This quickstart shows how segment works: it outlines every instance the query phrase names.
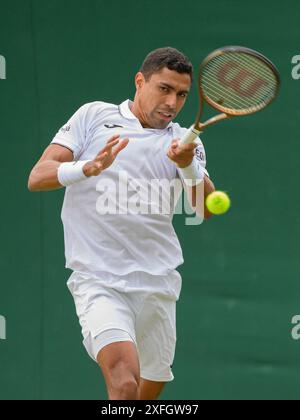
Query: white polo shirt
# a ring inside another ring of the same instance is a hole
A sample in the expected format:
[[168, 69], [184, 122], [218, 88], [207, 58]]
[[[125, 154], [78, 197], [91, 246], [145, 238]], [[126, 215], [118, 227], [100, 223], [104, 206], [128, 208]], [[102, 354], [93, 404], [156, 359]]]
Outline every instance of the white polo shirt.
[[[182, 251], [176, 234], [172, 225], [172, 221], [175, 205], [169, 214], [135, 214], [131, 212], [127, 214], [103, 214], [103, 209], [107, 204], [104, 198], [115, 193], [115, 186], [120, 186], [120, 182], [137, 179], [142, 180], [145, 188], [154, 180], [170, 180], [179, 179], [176, 165], [167, 157], [166, 153], [173, 139], [182, 137], [186, 130], [175, 123], [171, 122], [166, 129], [153, 129], [143, 128], [139, 121], [131, 111], [128, 99], [119, 106], [102, 102], [94, 102], [83, 105], [58, 132], [52, 142], [67, 147], [73, 152], [75, 160], [92, 160], [114, 134], [120, 134], [122, 139], [128, 137], [130, 141], [126, 148], [120, 152], [112, 166], [105, 170], [98, 176], [92, 177], [66, 188], [62, 212], [65, 240], [66, 267], [76, 271], [98, 275], [104, 272], [119, 276], [123, 276], [129, 273], [140, 271], [155, 275], [168, 275], [183, 263]], [[206, 164], [204, 148], [200, 140], [196, 155], [201, 157], [202, 167]], [[147, 197], [142, 199], [144, 205], [154, 205], [152, 195], [147, 202]], [[114, 197], [110, 205], [114, 205]], [[134, 194], [133, 189], [129, 194]]]

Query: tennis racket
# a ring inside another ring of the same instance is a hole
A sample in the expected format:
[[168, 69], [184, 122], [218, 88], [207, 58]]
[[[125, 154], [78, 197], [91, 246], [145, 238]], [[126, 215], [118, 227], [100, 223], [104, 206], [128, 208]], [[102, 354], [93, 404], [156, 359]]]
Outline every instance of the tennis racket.
[[[195, 122], [185, 135], [181, 140], [180, 144], [186, 144], [191, 143], [208, 127], [220, 121], [237, 116], [242, 116], [251, 114], [260, 111], [271, 103], [275, 98], [278, 92], [280, 84], [280, 79], [279, 72], [271, 61], [261, 54], [255, 51], [244, 47], [236, 46], [228, 46], [214, 51], [206, 57], [200, 66], [198, 79], [199, 101], [199, 111]], [[204, 101], [221, 113], [209, 119], [205, 123], [200, 122], [203, 112]]]

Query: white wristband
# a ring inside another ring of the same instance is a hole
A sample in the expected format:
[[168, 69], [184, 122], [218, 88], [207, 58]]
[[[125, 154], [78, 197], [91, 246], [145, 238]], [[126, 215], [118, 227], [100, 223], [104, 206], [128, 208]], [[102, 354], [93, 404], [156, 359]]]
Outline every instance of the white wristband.
[[83, 171], [83, 168], [86, 163], [90, 161], [86, 160], [85, 161], [69, 162], [65, 162], [61, 164], [58, 168], [57, 176], [60, 184], [66, 187], [78, 182], [79, 182], [87, 178]]
[[178, 168], [179, 173], [181, 177], [184, 181], [186, 185], [190, 187], [195, 186], [201, 182], [204, 178], [205, 173], [204, 170], [199, 162], [194, 158], [192, 162], [188, 167], [182, 168]]

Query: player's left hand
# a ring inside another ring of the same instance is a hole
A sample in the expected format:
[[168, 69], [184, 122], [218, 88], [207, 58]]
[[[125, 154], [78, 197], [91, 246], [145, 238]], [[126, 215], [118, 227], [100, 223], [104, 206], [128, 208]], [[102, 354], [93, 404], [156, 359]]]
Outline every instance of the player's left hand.
[[83, 171], [86, 177], [97, 176], [104, 170], [111, 166], [117, 156], [129, 143], [129, 139], [125, 138], [124, 140], [120, 141], [120, 135], [115, 135], [110, 138], [107, 142], [105, 147], [101, 150], [93, 160], [86, 163], [83, 168]]
[[171, 144], [170, 148], [168, 150], [167, 155], [169, 159], [176, 163], [176, 165], [180, 168], [184, 168], [190, 165], [191, 164], [195, 153], [195, 149], [196, 149], [198, 145], [197, 143], [193, 143], [182, 145], [179, 144], [180, 140], [178, 139], [174, 139]]

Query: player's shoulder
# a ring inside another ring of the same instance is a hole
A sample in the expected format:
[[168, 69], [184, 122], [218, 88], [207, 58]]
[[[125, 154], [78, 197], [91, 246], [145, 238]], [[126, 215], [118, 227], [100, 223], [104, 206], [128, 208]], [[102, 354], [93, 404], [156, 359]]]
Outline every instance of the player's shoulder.
[[90, 127], [94, 124], [98, 124], [99, 121], [105, 118], [113, 113], [117, 112], [118, 108], [117, 105], [101, 101], [95, 101], [89, 102], [84, 104], [79, 107], [73, 117], [79, 120], [82, 125], [86, 127]]
[[[181, 138], [185, 135], [189, 128], [183, 127], [178, 123], [172, 123], [173, 135], [174, 138]], [[198, 139], [197, 138], [196, 143], [198, 143], [198, 147], [200, 147], [200, 146], [204, 148], [203, 144], [199, 136]]]
[[83, 114], [95, 114], [100, 113], [106, 110], [113, 110], [118, 109], [118, 105], [102, 101], [92, 101], [94, 102], [89, 102], [82, 105], [77, 111]]

